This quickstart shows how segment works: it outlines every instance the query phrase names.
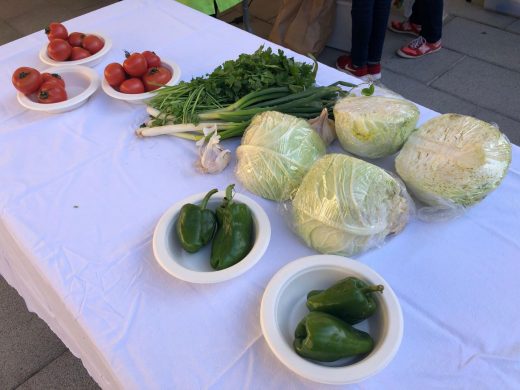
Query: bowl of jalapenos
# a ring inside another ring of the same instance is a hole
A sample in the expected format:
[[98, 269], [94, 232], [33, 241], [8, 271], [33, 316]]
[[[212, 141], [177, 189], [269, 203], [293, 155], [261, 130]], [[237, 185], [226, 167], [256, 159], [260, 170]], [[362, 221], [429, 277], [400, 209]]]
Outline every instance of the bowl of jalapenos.
[[233, 183], [223, 191], [216, 189], [190, 196], [175, 203], [162, 215], [156, 226], [153, 237], [153, 247], [154, 255], [160, 266], [176, 278], [193, 283], [218, 283], [239, 276], [254, 266], [264, 254], [270, 240], [271, 228], [267, 215], [258, 203], [243, 194], [235, 193]]
[[400, 345], [403, 332], [403, 317], [397, 297], [388, 284], [380, 275], [359, 261], [333, 255], [316, 255], [302, 258], [289, 263], [276, 273], [266, 287], [262, 300], [260, 316], [262, 331], [269, 346], [278, 359], [291, 370], [303, 377], [316, 382], [330, 384], [342, 384], [357, 383], [379, 372], [393, 359]]

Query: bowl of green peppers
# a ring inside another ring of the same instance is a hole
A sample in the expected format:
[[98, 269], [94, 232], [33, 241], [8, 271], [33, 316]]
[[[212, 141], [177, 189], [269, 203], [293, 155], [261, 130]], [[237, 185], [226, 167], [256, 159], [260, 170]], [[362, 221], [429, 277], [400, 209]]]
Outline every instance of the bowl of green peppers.
[[253, 267], [261, 258], [265, 252], [270, 241], [271, 229], [267, 215], [258, 203], [246, 196], [235, 192], [233, 183], [222, 192], [216, 189], [190, 196], [175, 203], [162, 215], [156, 226], [152, 240], [154, 255], [160, 266], [173, 276], [184, 281], [195, 283], [218, 283], [237, 277]]
[[266, 341], [277, 358], [290, 369], [301, 376], [316, 382], [330, 384], [347, 384], [360, 382], [382, 370], [393, 359], [400, 345], [403, 332], [403, 317], [398, 299], [386, 281], [372, 269], [358, 261], [335, 255], [316, 255], [302, 258], [289, 263], [277, 272], [265, 288], [260, 311], [261, 326]]

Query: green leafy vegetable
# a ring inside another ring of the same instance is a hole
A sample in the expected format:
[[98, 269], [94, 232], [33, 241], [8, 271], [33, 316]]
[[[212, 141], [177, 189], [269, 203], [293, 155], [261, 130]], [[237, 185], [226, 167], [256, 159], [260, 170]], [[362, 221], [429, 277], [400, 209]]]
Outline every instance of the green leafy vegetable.
[[[149, 109], [149, 113], [155, 117], [143, 128], [137, 130], [138, 136], [150, 136], [168, 134], [187, 139], [198, 140], [203, 137], [202, 133], [204, 126], [216, 125], [221, 140], [241, 136], [255, 115], [267, 111], [276, 111], [302, 118], [309, 119], [319, 116], [324, 107], [331, 112], [334, 105], [339, 97], [347, 96], [349, 92], [345, 91], [342, 87], [354, 88], [356, 85], [340, 81], [329, 86], [316, 87], [312, 86], [300, 92], [291, 92], [288, 87], [273, 87], [251, 93], [239, 99], [232, 104], [222, 108], [192, 113], [191, 123], [187, 122], [177, 125], [170, 115], [158, 110]], [[197, 132], [197, 135], [186, 133], [188, 132]]]
[[293, 92], [302, 91], [314, 84], [317, 70], [317, 62], [313, 65], [297, 62], [292, 58], [288, 58], [280, 48], [277, 53], [273, 53], [272, 49], [261, 47], [251, 54], [241, 54], [237, 59], [226, 61], [211, 73], [201, 77], [197, 77], [188, 82], [182, 82], [177, 85], [160, 89], [149, 105], [172, 119], [174, 123], [198, 123], [198, 113], [227, 106], [251, 92], [258, 91], [274, 87], [284, 87]]
[[388, 235], [401, 231], [407, 223], [410, 205], [406, 191], [395, 179], [381, 168], [361, 160], [342, 154], [327, 154], [313, 164], [303, 179], [295, 194], [292, 204], [294, 229], [297, 233], [309, 246], [322, 253], [338, 254], [348, 256], [354, 255], [380, 245]]
[[506, 174], [511, 161], [511, 145], [507, 138], [495, 127], [490, 124], [472, 117], [456, 114], [444, 114], [429, 120], [410, 136], [395, 160], [396, 170], [407, 186], [421, 201], [432, 207], [429, 212], [451, 210], [455, 213], [461, 207], [468, 207], [479, 202], [500, 184]]

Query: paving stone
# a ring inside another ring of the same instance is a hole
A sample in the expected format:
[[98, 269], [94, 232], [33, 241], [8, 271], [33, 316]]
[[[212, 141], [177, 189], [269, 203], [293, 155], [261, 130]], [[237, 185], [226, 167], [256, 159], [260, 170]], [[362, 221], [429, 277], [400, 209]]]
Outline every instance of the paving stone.
[[62, 6], [47, 5], [43, 7], [36, 7], [32, 10], [21, 15], [6, 19], [7, 22], [15, 29], [24, 36], [37, 31], [42, 31], [42, 35], [44, 29], [49, 23], [54, 21], [61, 22], [72, 18], [75, 16], [73, 12]]
[[486, 108], [514, 119], [520, 120], [520, 101], [518, 92], [520, 89], [520, 73], [499, 67], [470, 57], [466, 57], [453, 68], [431, 84], [435, 88], [442, 90], [476, 104], [482, 108]]
[[396, 53], [397, 50], [411, 41], [415, 37], [407, 34], [401, 34], [393, 32], [394, 31], [387, 30], [385, 37], [384, 47], [383, 45], [382, 59], [383, 63], [390, 60], [399, 58]]
[[6, 19], [18, 16], [29, 12], [35, 9], [38, 9], [46, 6], [46, 0], [3, 0], [0, 2], [1, 6], [0, 19]]
[[0, 333], [6, 332], [15, 327], [19, 327], [30, 321], [35, 316], [28, 311], [24, 301], [20, 296], [15, 289], [10, 286], [3, 277], [0, 276]]
[[461, 18], [457, 17], [444, 27], [443, 36], [443, 43], [444, 47], [484, 60], [520, 72], [520, 35], [512, 33]]
[[407, 59], [399, 57], [395, 55], [382, 59], [382, 66], [397, 73], [403, 74], [425, 83], [428, 83], [447, 71], [465, 56], [464, 55], [445, 48], [436, 53], [417, 59]]
[[506, 29], [507, 31], [515, 33], [520, 34], [520, 19], [516, 19], [516, 21], [506, 27]]
[[100, 388], [92, 378], [91, 378], [79, 359], [72, 355], [69, 350], [60, 356], [17, 388], [17, 390], [65, 389], [84, 390], [99, 390]]
[[468, 115], [472, 115], [479, 110], [477, 106], [449, 94], [427, 86], [415, 80], [386, 69], [382, 71], [382, 84], [393, 91], [414, 102], [431, 109], [440, 113], [456, 113]]
[[74, 14], [74, 16], [79, 16], [99, 9], [112, 4], [120, 0], [101, 0], [101, 1], [94, 4], [78, 10], [72, 11]]
[[30, 320], [22, 323], [17, 326], [6, 329], [2, 328], [0, 332], [0, 383], [2, 389], [10, 389], [24, 382], [30, 377], [66, 351], [66, 347], [40, 318], [33, 314]]
[[445, 11], [449, 14], [458, 16], [478, 22], [489, 25], [501, 28], [504, 28], [513, 22], [516, 19], [512, 16], [497, 13], [486, 10], [480, 5], [469, 3], [464, 0], [450, 0], [445, 2]]
[[325, 47], [318, 57], [317, 59], [319, 62], [329, 66], [335, 68], [336, 59], [341, 55], [345, 54], [345, 52], [334, 48], [329, 47]]
[[504, 134], [506, 134], [510, 141], [515, 144], [520, 146], [520, 121], [516, 121], [510, 118], [504, 116], [498, 113], [484, 109], [480, 109], [476, 112], [475, 117], [479, 118], [488, 122], [496, 123]]
[[4, 21], [0, 20], [0, 45], [10, 42], [14, 40], [22, 37], [23, 35], [18, 32], [8, 24]]
[[[72, 1], [68, 0], [47, 0], [49, 4], [56, 6], [63, 7], [67, 9], [72, 11], [76, 11], [88, 8], [91, 8], [92, 10], [100, 8], [106, 5], [106, 1], [98, 0], [76, 0]], [[115, 0], [110, 3], [116, 2], [118, 0]]]

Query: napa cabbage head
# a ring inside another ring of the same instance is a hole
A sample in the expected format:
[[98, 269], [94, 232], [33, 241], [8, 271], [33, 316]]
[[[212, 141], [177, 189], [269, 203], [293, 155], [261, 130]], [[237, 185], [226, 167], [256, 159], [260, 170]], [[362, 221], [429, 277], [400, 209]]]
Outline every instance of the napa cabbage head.
[[350, 256], [380, 245], [388, 235], [401, 231], [407, 222], [411, 206], [410, 200], [403, 185], [384, 170], [374, 165], [356, 158], [341, 154], [328, 154], [316, 162], [304, 178], [294, 197], [292, 204], [292, 215], [294, 229], [307, 245], [322, 253], [338, 254]]
[[415, 132], [410, 137], [396, 158], [395, 164], [397, 172], [414, 195], [428, 205], [443, 208], [468, 207], [478, 202], [499, 185], [506, 173], [511, 161], [511, 143], [495, 126], [472, 117], [456, 114], [444, 114], [427, 121]]
[[394, 154], [400, 149], [408, 137], [414, 130], [419, 117], [419, 109], [411, 102], [403, 99], [378, 96], [358, 96], [341, 98], [334, 106], [334, 114], [337, 137], [343, 149], [357, 156], [369, 158], [378, 158]]
[[244, 134], [240, 145], [237, 149], [237, 161], [236, 174], [242, 185], [250, 191], [265, 198], [278, 201], [288, 200], [300, 184], [303, 177], [315, 160], [324, 155], [326, 151], [326, 146], [316, 131], [303, 119], [273, 111], [268, 111], [255, 116]]

